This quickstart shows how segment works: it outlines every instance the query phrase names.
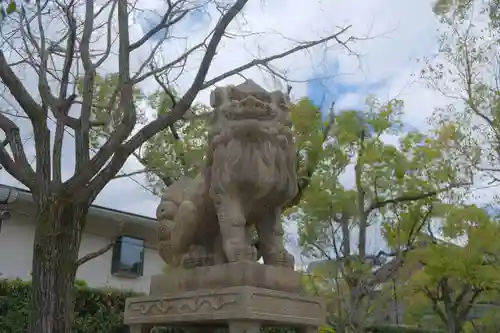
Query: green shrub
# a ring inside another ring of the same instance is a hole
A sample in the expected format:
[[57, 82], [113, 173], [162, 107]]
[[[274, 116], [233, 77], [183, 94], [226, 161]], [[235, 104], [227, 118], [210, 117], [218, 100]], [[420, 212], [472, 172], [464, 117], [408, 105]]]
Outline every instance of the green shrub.
[[402, 326], [374, 326], [370, 327], [367, 327], [366, 330], [367, 333], [443, 333], [443, 332], [436, 330], [432, 331], [416, 327]]
[[[108, 333], [122, 333], [129, 332], [122, 323], [125, 298], [136, 295], [135, 293], [118, 291], [109, 289], [100, 290], [87, 288], [85, 282], [79, 281], [75, 284], [76, 293], [74, 325], [73, 333], [93, 333], [97, 332]], [[29, 312], [28, 308], [31, 295], [31, 283], [19, 280], [0, 280], [0, 332], [5, 333], [22, 333], [26, 332]]]

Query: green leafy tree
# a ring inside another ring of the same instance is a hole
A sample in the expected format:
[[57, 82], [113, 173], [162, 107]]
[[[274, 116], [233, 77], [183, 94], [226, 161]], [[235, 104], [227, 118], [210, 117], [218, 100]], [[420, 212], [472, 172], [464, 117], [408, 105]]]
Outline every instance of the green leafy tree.
[[[151, 188], [154, 193], [161, 195], [164, 188], [182, 175], [192, 176], [197, 173], [204, 154], [206, 130], [206, 122], [211, 111], [209, 107], [199, 103], [194, 103], [187, 112], [188, 120], [184, 117], [146, 142], [140, 149], [132, 154], [143, 166], [141, 169], [118, 175], [114, 178], [121, 178], [138, 174], [146, 174]], [[124, 115], [119, 106], [119, 94], [115, 94], [118, 84], [118, 73], [110, 73], [104, 76], [96, 75], [94, 83], [94, 93], [90, 119], [93, 126], [89, 134], [90, 148], [95, 151], [104, 144], [116, 128], [123, 120]], [[147, 122], [147, 110], [153, 110], [153, 117], [157, 118], [168, 114], [178, 99], [177, 95], [174, 90], [160, 85], [158, 89], [147, 95], [136, 86], [133, 90], [133, 99], [136, 106], [137, 122], [142, 125]], [[77, 83], [77, 95], [83, 94], [83, 77]], [[107, 108], [99, 107], [107, 103]]]
[[[438, 57], [426, 62], [426, 67], [422, 72], [422, 77], [426, 79], [430, 87], [449, 98], [450, 103], [447, 107], [435, 110], [434, 120], [437, 127], [453, 128], [456, 134], [456, 139], [449, 148], [450, 154], [455, 161], [464, 161], [475, 168], [475, 179], [488, 181], [491, 187], [498, 183], [498, 164], [500, 157], [500, 117], [500, 92], [498, 84], [500, 70], [498, 42], [500, 41], [500, 2], [496, 0], [479, 0], [473, 1], [451, 0], [440, 0], [435, 3], [434, 11], [441, 23], [440, 50]], [[461, 233], [462, 238], [467, 239], [465, 247], [444, 243], [435, 243], [422, 254], [427, 260], [423, 270], [415, 279], [420, 279], [421, 287], [427, 288], [423, 294], [427, 295], [427, 308], [432, 309], [435, 316], [450, 332], [474, 331], [480, 326], [483, 333], [493, 328], [491, 321], [493, 311], [477, 311], [477, 303], [489, 302], [495, 294], [492, 290], [497, 283], [490, 273], [495, 270], [489, 256], [485, 251], [493, 251], [492, 234], [498, 241], [498, 233], [495, 229], [495, 222], [480, 209], [474, 206], [455, 206], [447, 209], [445, 234]], [[468, 266], [467, 270], [461, 267], [463, 258]], [[474, 227], [470, 227], [467, 223], [475, 222]], [[478, 272], [471, 275], [469, 269]], [[431, 259], [436, 259], [435, 265]]]
[[[332, 325], [341, 332], [361, 332], [369, 314], [373, 308], [372, 302], [378, 294], [375, 289], [390, 280], [403, 264], [406, 253], [414, 248], [424, 226], [429, 223], [434, 204], [451, 189], [468, 184], [468, 174], [456, 169], [446, 157], [446, 145], [454, 139], [454, 130], [440, 131], [424, 135], [417, 132], [403, 134], [400, 118], [403, 108], [402, 102], [395, 100], [383, 105], [377, 99], [369, 98], [366, 112], [344, 111], [336, 116], [324, 144], [318, 154], [317, 166], [300, 206], [289, 214], [298, 222], [301, 245], [305, 254], [316, 260], [323, 261], [322, 266], [331, 276], [326, 281], [333, 282], [328, 287], [344, 296], [335, 298], [342, 301], [342, 305], [335, 306], [343, 312], [332, 315]], [[368, 246], [368, 229], [378, 228], [392, 251], [381, 251], [374, 253]], [[340, 176], [353, 171], [354, 185], [350, 187], [343, 186]], [[384, 142], [385, 135], [399, 135], [399, 147]]]
[[[124, 113], [120, 110], [119, 103], [120, 97], [119, 93], [114, 94], [119, 84], [119, 73], [111, 73], [103, 76], [96, 73], [94, 80], [92, 106], [90, 118], [92, 126], [91, 130], [89, 134], [90, 148], [96, 150], [103, 145], [105, 141], [123, 120]], [[139, 87], [134, 87], [132, 91], [133, 101], [137, 108], [137, 122], [142, 125], [146, 123], [145, 104], [146, 97]], [[82, 77], [77, 81], [76, 94], [81, 96], [84, 92], [84, 78]], [[106, 107], [101, 106], [106, 105]]]
[[[173, 126], [168, 129], [162, 131], [150, 140], [145, 143], [141, 159], [148, 167], [148, 182], [155, 193], [161, 194], [166, 186], [170, 185], [172, 182], [182, 176], [194, 177], [200, 170], [201, 164], [205, 154], [208, 123], [210, 118], [211, 108], [198, 102], [190, 107], [188, 119], [181, 119]], [[156, 111], [156, 117], [168, 113], [176, 99], [175, 94], [172, 90], [171, 95], [165, 93], [165, 90], [159, 90], [148, 96], [148, 102], [151, 108]]]
[[500, 39], [500, 0], [439, 0], [436, 4], [434, 10], [441, 23], [440, 47], [438, 56], [432, 60], [426, 59], [426, 67], [422, 71], [422, 77], [427, 80], [429, 86], [450, 99], [448, 107], [436, 110], [434, 117], [435, 124], [442, 127], [452, 122], [460, 131], [460, 139], [455, 142], [455, 155], [457, 159], [464, 159], [471, 165], [475, 166], [480, 176], [487, 176], [494, 183], [498, 183], [500, 155], [500, 88], [498, 83], [500, 79], [500, 54], [498, 46]]
[[408, 285], [409, 298], [415, 297], [415, 293], [420, 293], [426, 298], [427, 302], [422, 302], [417, 309], [408, 308], [410, 312], [416, 312], [420, 314], [419, 320], [427, 324], [432, 324], [428, 317], [422, 318], [426, 314], [433, 313], [443, 327], [450, 333], [464, 332], [467, 323], [472, 327], [474, 316], [483, 317], [488, 309], [478, 307], [479, 303], [487, 303], [497, 297], [500, 284], [499, 269], [497, 256], [500, 252], [500, 245], [498, 241], [500, 230], [497, 221], [493, 220], [484, 210], [472, 205], [442, 205], [436, 210], [436, 217], [440, 217], [441, 221], [440, 234], [447, 239], [456, 240], [452, 243], [440, 240], [432, 234], [429, 235], [428, 246], [422, 247], [414, 251], [409, 259], [420, 265], [421, 269], [413, 274]]

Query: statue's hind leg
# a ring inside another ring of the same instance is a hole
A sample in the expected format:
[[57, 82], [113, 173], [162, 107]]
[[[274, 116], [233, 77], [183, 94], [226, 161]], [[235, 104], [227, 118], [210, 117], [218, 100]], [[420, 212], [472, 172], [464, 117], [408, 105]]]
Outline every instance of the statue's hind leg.
[[252, 261], [254, 252], [246, 240], [246, 220], [243, 214], [240, 203], [226, 195], [218, 201], [215, 206], [216, 210], [222, 238], [222, 246], [229, 262], [246, 261]]
[[265, 216], [262, 218], [256, 221], [256, 225], [259, 238], [259, 252], [262, 256], [264, 264], [268, 265], [289, 267], [293, 269], [294, 267], [294, 257], [284, 248], [284, 231], [280, 216], [280, 212], [278, 211]]

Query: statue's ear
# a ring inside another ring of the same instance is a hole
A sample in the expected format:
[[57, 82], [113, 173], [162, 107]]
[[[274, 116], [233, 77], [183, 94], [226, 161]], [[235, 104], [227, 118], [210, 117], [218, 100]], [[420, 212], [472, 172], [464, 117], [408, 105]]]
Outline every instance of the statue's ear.
[[229, 91], [231, 88], [230, 86], [228, 87], [218, 87], [214, 89], [211, 93], [210, 98], [210, 103], [211, 107], [215, 108], [221, 105], [228, 99]]
[[285, 111], [287, 111], [290, 103], [290, 99], [287, 95], [280, 91], [275, 91], [270, 94], [272, 102], [276, 105], [281, 109]]

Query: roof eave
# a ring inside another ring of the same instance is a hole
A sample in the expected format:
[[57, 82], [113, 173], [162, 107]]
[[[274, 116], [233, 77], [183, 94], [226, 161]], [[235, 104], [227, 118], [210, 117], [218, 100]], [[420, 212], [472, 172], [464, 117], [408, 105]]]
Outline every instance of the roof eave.
[[[156, 219], [154, 218], [132, 213], [117, 210], [96, 205], [91, 205], [89, 210], [89, 214], [97, 217], [105, 219], [109, 219], [132, 224], [136, 224], [144, 227], [156, 229], [157, 223]], [[2, 185], [18, 192], [18, 196], [17, 200], [32, 203], [33, 199], [32, 195], [29, 191], [24, 189], [6, 185]]]

